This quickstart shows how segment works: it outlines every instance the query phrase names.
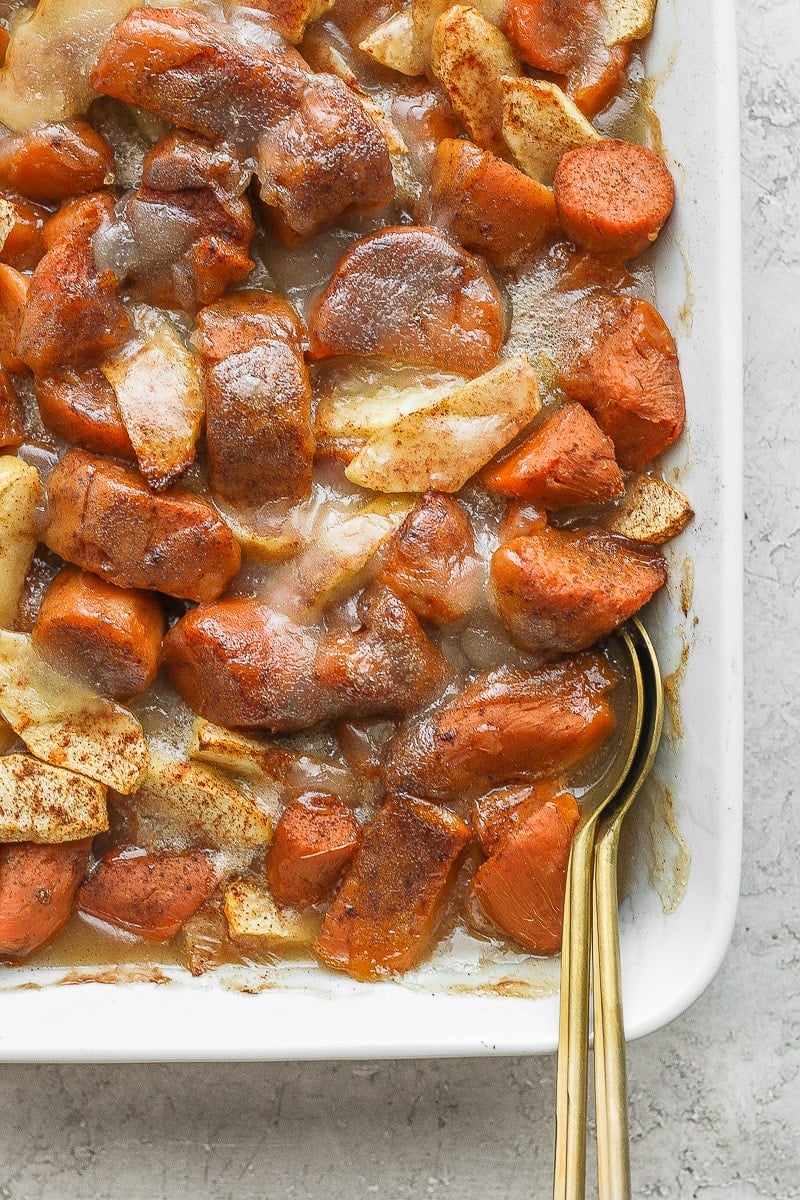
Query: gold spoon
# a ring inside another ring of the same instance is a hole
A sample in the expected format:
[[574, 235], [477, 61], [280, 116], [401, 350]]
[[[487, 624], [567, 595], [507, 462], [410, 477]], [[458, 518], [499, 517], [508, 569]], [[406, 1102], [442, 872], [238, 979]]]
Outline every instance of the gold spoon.
[[633, 695], [624, 730], [611, 763], [601, 779], [591, 786], [581, 799], [581, 823], [573, 840], [567, 876], [562, 942], [554, 1179], [553, 1200], [584, 1200], [585, 1188], [590, 957], [592, 942], [592, 900], [595, 842], [599, 820], [621, 788], [635, 759], [644, 717], [644, 691], [642, 673], [632, 631], [625, 627], [618, 632], [617, 638], [629, 666]]
[[622, 823], [652, 766], [661, 736], [664, 707], [663, 685], [658, 661], [650, 639], [639, 621], [630, 622], [629, 634], [639, 662], [644, 692], [644, 718], [634, 760], [611, 808], [606, 810], [595, 852], [593, 943], [593, 996], [595, 1091], [597, 1134], [598, 1190], [600, 1200], [631, 1200], [625, 1044], [622, 1001], [618, 919], [617, 864], [619, 840]]

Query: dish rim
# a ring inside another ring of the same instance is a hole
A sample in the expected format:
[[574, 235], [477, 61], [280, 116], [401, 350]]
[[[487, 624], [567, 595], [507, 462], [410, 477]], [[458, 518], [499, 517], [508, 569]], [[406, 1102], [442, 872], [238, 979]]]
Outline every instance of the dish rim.
[[[548, 1026], [545, 1034], [524, 1033], [532, 1000], [513, 997], [424, 993], [387, 984], [372, 985], [345, 998], [293, 990], [270, 990], [268, 1006], [214, 984], [163, 987], [155, 982], [103, 984], [82, 983], [0, 989], [0, 1062], [204, 1061], [411, 1058], [548, 1053], [557, 1047]], [[676, 1018], [698, 999], [714, 978], [727, 952], [736, 920], [741, 864], [743, 804], [743, 631], [742, 565], [743, 425], [743, 365], [738, 87], [735, 9], [724, 0], [713, 0], [711, 18], [717, 39], [715, 130], [720, 194], [726, 199], [717, 214], [716, 237], [719, 250], [718, 326], [725, 334], [725, 352], [714, 365], [732, 417], [720, 432], [724, 478], [722, 573], [728, 585], [722, 596], [715, 639], [726, 673], [725, 753], [718, 758], [719, 788], [731, 813], [718, 848], [724, 885], [705, 937], [705, 953], [694, 961], [690, 973], [676, 977], [675, 988], [643, 1016], [625, 1023], [628, 1039], [645, 1036]], [[281, 1036], [286, 1029], [303, 1030], [310, 1019], [316, 1030], [313, 1037]], [[335, 1022], [325, 1022], [324, 1004], [340, 1005]], [[263, 1031], [266, 1024], [280, 1033], [266, 1044]], [[377, 1022], [370, 1012], [375, 1005], [384, 1010]], [[546, 997], [536, 1003], [553, 1006], [558, 998]]]

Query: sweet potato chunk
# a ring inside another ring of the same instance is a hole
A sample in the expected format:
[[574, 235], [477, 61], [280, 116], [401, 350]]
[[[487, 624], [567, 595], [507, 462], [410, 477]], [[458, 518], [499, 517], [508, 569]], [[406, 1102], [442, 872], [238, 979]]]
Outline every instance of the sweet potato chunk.
[[506, 668], [480, 678], [437, 712], [410, 722], [388, 743], [384, 759], [386, 780], [390, 790], [441, 800], [468, 800], [496, 786], [516, 780], [530, 780], [564, 770], [587, 756], [608, 736], [615, 722], [605, 696], [616, 680], [606, 660], [598, 654], [584, 654], [532, 672]]
[[308, 323], [313, 358], [322, 358], [337, 354], [376, 355], [415, 365], [426, 366], [474, 376], [494, 366], [505, 331], [501, 300], [492, 277], [482, 263], [435, 230], [423, 227], [390, 227], [369, 235], [348, 249], [338, 265], [330, 283], [315, 302]]
[[249, 291], [236, 293], [201, 311], [192, 341], [199, 351], [205, 375], [208, 464], [212, 492], [226, 500], [256, 505], [280, 499], [298, 502], [310, 493], [315, 440], [311, 428], [311, 387], [302, 352], [302, 327], [293, 309], [281, 297], [268, 293]]
[[30, 282], [28, 278], [13, 268], [5, 264], [0, 264], [0, 368], [13, 372], [23, 370], [25, 365], [20, 356], [18, 349], [21, 329], [30, 292]]
[[188, 612], [170, 631], [164, 643], [166, 665], [173, 682], [192, 709], [213, 722], [236, 727], [262, 727], [277, 731], [298, 730], [335, 717], [404, 713], [425, 702], [445, 678], [445, 664], [409, 609], [400, 600], [379, 589], [362, 597], [359, 607], [362, 624], [359, 630], [322, 639], [256, 600], [238, 597]]
[[87, 572], [68, 565], [53, 581], [46, 592], [32, 632], [33, 641], [48, 662], [59, 669], [84, 676], [103, 695], [123, 699], [144, 691], [153, 683], [158, 669], [165, 620], [158, 600], [146, 592], [116, 587]]
[[494, 852], [509, 833], [516, 829], [545, 804], [553, 801], [565, 791], [561, 780], [547, 779], [531, 784], [511, 785], [495, 789], [476, 799], [471, 806], [471, 824], [484, 852], [488, 856]]
[[255, 229], [250, 206], [243, 194], [250, 176], [227, 150], [213, 146], [202, 138], [173, 130], [160, 139], [145, 158], [141, 185], [129, 200], [124, 213], [137, 248], [137, 262], [129, 279], [137, 297], [164, 308], [193, 310], [216, 300], [234, 283], [246, 276], [253, 266], [248, 249]]
[[377, 579], [402, 599], [420, 618], [444, 624], [464, 616], [472, 608], [477, 584], [474, 539], [471, 525], [465, 510], [452, 497], [429, 491], [410, 513], [392, 538]]
[[303, 728], [325, 718], [324, 699], [320, 697], [312, 674], [317, 643], [311, 633], [255, 599], [236, 597], [190, 611], [171, 628], [164, 641], [165, 664], [173, 684], [195, 712], [221, 725], [280, 730]]
[[0, 200], [4, 212], [6, 232], [0, 253], [0, 260], [20, 271], [32, 270], [38, 263], [44, 253], [43, 230], [50, 213], [47, 209], [25, 198], [14, 195], [4, 195]]
[[191, 850], [175, 853], [148, 853], [132, 848], [123, 848], [106, 856], [77, 893], [77, 906], [79, 911], [153, 942], [165, 942], [175, 936], [183, 925], [216, 889], [217, 875], [210, 856], [201, 850]]
[[467, 249], [482, 254], [501, 268], [518, 265], [549, 236], [555, 232], [558, 225], [554, 198], [551, 190], [493, 154], [461, 139], [448, 139], [439, 143], [434, 160], [429, 205], [430, 223], [442, 228]]
[[587, 299], [575, 314], [578, 333], [566, 351], [560, 383], [569, 397], [584, 404], [614, 443], [619, 465], [626, 470], [639, 470], [676, 441], [682, 432], [685, 418], [685, 400], [675, 343], [660, 314], [642, 298], [607, 294]]
[[51, 372], [60, 365], [112, 350], [122, 342], [129, 328], [129, 322], [118, 297], [116, 278], [111, 270], [97, 271], [91, 241], [96, 232], [113, 217], [113, 199], [109, 196], [88, 198], [70, 212], [69, 221], [60, 223], [57, 238], [39, 263], [31, 281], [30, 294], [21, 325], [17, 348], [20, 358], [38, 375]]
[[66, 924], [72, 912], [76, 893], [87, 869], [91, 838], [48, 846], [27, 842], [0, 846], [0, 960], [13, 960], [27, 957], [57, 934]]
[[526, 499], [551, 510], [569, 507], [603, 503], [623, 494], [624, 482], [615, 458], [613, 442], [601, 430], [588, 412], [580, 404], [569, 404], [550, 417], [524, 442], [508, 456], [484, 471], [483, 480], [488, 488], [507, 496]]
[[240, 550], [233, 536], [211, 506], [201, 498], [178, 487], [156, 495], [134, 469], [73, 448], [62, 459], [48, 480], [49, 519], [42, 537], [46, 545], [67, 560], [121, 587], [145, 588], [200, 602], [217, 598], [240, 568]]
[[77, 120], [36, 126], [21, 134], [8, 133], [0, 141], [0, 187], [21, 193], [35, 201], [53, 202], [96, 190], [113, 181], [115, 166], [113, 151], [107, 141], [85, 121]]
[[316, 676], [332, 694], [338, 709], [336, 716], [402, 715], [426, 702], [448, 679], [448, 667], [408, 606], [386, 589], [376, 585], [363, 594], [357, 607], [361, 625], [355, 632], [332, 635], [321, 643], [316, 663]]
[[673, 207], [675, 195], [673, 179], [661, 158], [649, 148], [614, 139], [606, 138], [568, 152], [560, 161], [554, 177], [554, 195], [560, 221], [567, 237], [600, 258], [623, 263], [645, 250], [654, 242]]
[[579, 822], [579, 809], [572, 795], [564, 794], [538, 808], [506, 836], [473, 878], [470, 889], [483, 910], [492, 921], [528, 951], [541, 956], [558, 952], [561, 942], [567, 869], [572, 838]]
[[601, 0], [511, 0], [508, 21], [508, 35], [525, 62], [537, 69], [566, 77], [566, 90], [584, 114], [591, 118], [608, 106], [624, 85], [630, 56], [629, 46], [606, 46], [604, 14]]
[[290, 238], [310, 236], [350, 209], [372, 209], [388, 203], [394, 191], [389, 154], [385, 139], [352, 91], [339, 78], [311, 74], [298, 54], [237, 37], [232, 28], [195, 13], [175, 10], [137, 9], [117, 25], [91, 76], [92, 87], [215, 141], [226, 140], [245, 155], [255, 156], [264, 202], [275, 209], [281, 230]]
[[518, 538], [501, 546], [492, 557], [491, 582], [495, 608], [512, 639], [526, 650], [553, 655], [584, 649], [614, 629], [640, 609], [666, 583], [666, 569], [661, 553], [633, 546], [608, 535], [548, 529], [536, 535]]
[[20, 400], [14, 388], [10, 374], [0, 366], [0, 450], [18, 446], [23, 442], [25, 434], [24, 425], [24, 411]]
[[98, 368], [88, 367], [83, 369], [65, 369], [36, 379], [36, 398], [43, 422], [67, 441], [98, 452], [133, 459], [134, 453], [112, 386]]
[[446, 809], [420, 800], [390, 798], [365, 830], [361, 846], [341, 888], [330, 907], [314, 946], [316, 952], [325, 964], [362, 980], [375, 979], [387, 974], [408, 971], [427, 950], [431, 942], [459, 862], [470, 840], [470, 829], [458, 816]]
[[267, 883], [279, 904], [303, 908], [329, 899], [356, 851], [360, 841], [360, 827], [352, 811], [337, 796], [324, 792], [307, 792], [290, 801], [277, 824], [266, 862]]

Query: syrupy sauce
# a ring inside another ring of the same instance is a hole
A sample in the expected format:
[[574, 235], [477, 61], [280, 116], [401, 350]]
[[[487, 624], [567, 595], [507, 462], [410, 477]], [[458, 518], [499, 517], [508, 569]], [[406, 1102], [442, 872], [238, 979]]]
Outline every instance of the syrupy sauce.
[[[436, 98], [427, 84], [369, 66], [359, 56], [356, 67], [360, 83], [409, 142], [410, 155], [398, 168], [398, 200], [378, 217], [350, 220], [301, 244], [285, 248], [261, 233], [255, 243], [256, 269], [245, 285], [279, 289], [304, 317], [346, 248], [374, 227], [411, 221], [413, 206], [423, 192], [431, 150], [418, 130], [437, 126]], [[559, 400], [554, 368], [577, 301], [599, 286], [652, 298], [653, 278], [649, 255], [641, 256], [629, 270], [598, 276], [566, 242], [544, 246], [519, 273], [493, 272], [507, 298], [511, 320], [504, 354], [527, 352], [538, 369], [544, 406]], [[268, 564], [248, 556], [230, 591], [264, 598], [298, 616], [292, 593], [291, 556], [326, 512], [346, 515], [365, 500], [365, 494], [345, 480], [342, 463], [333, 458], [317, 463], [312, 498], [291, 515], [277, 507], [237, 515], [259, 537], [281, 539], [288, 558]], [[59, 937], [35, 955], [32, 965], [51, 968], [122, 969], [144, 967], [173, 967], [187, 964], [187, 937], [180, 935], [167, 945], [153, 945], [76, 914]], [[429, 631], [459, 678], [439, 702], [479, 674], [502, 665], [537, 666], [538, 661], [514, 647], [485, 602], [480, 602], [466, 623]], [[148, 693], [131, 704], [152, 743], [174, 755], [184, 757], [193, 715], [166, 681], [161, 678]], [[400, 388], [424, 380], [420, 372], [379, 363], [334, 360], [312, 369], [316, 397], [340, 386]], [[635, 54], [627, 88], [610, 109], [594, 122], [602, 133], [645, 142], [649, 123], [641, 61]], [[479, 859], [476, 850], [468, 857], [448, 903], [434, 960], [452, 944], [471, 947], [475, 958], [504, 950], [503, 942], [483, 935], [465, 923], [463, 903], [466, 884]], [[141, 125], [125, 124], [113, 104], [100, 100], [89, 116], [114, 141], [118, 157], [125, 165], [124, 183], [133, 185], [146, 143]], [[506, 506], [471, 482], [459, 495], [473, 522], [478, 556], [485, 570], [498, 541], [498, 528]], [[193, 967], [251, 961], [227, 939], [218, 901], [201, 913], [200, 950], [193, 957]], [[363, 34], [389, 12], [351, 0], [339, 4], [339, 28], [329, 18], [314, 27], [314, 36], [324, 36], [347, 57], [347, 35]], [[41, 424], [32, 396], [28, 401], [28, 440], [19, 452], [46, 476], [66, 446]], [[46, 586], [61, 564], [53, 555], [37, 554], [20, 611], [18, 628], [29, 630]], [[340, 742], [326, 729], [280, 738], [288, 748], [346, 763]], [[615, 749], [614, 737], [566, 777], [577, 798], [606, 771]], [[631, 699], [630, 681], [612, 639], [606, 648], [619, 677], [610, 699], [620, 729]], [[366, 781], [355, 811], [367, 821], [382, 798], [373, 781]], [[387, 722], [363, 723], [359, 735], [377, 757]], [[207, 495], [202, 456], [181, 483]], [[596, 513], [562, 513], [554, 523], [593, 523]], [[126, 804], [110, 805], [118, 837], [125, 833]], [[258, 855], [248, 866], [255, 874], [264, 870]], [[176, 324], [188, 335], [190, 325], [177, 313]], [[204, 959], [203, 938], [212, 946]]]

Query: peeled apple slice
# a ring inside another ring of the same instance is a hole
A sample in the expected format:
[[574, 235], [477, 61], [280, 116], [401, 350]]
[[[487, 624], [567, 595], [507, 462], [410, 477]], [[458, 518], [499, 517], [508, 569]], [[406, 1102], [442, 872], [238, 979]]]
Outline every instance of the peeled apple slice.
[[503, 110], [502, 132], [504, 140], [522, 171], [543, 184], [551, 185], [560, 158], [568, 151], [600, 139], [598, 132], [561, 88], [552, 82], [527, 78], [507, 78], [502, 80]]
[[103, 364], [101, 370], [114, 389], [121, 415], [136, 455], [141, 472], [153, 488], [167, 487], [193, 463], [205, 409], [201, 370], [197, 358], [182, 342], [173, 323], [157, 310], [140, 308], [133, 313], [138, 336], [119, 355]]
[[59, 843], [91, 837], [108, 829], [105, 786], [75, 773], [52, 766], [25, 754], [13, 754], [0, 757], [0, 842], [14, 842]]
[[0, 713], [33, 754], [44, 762], [70, 770], [106, 785], [123, 794], [130, 794], [137, 789], [147, 768], [149, 756], [141, 725], [128, 709], [103, 697], [73, 677], [63, 675], [50, 667], [40, 655], [27, 634], [0, 631]]
[[37, 543], [37, 510], [43, 498], [43, 491], [37, 470], [19, 458], [4, 454], [0, 459], [0, 627], [9, 628], [14, 622], [21, 592]]
[[502, 361], [498, 366], [429, 406], [411, 413], [375, 433], [346, 469], [345, 474], [351, 482], [374, 491], [420, 493], [431, 489], [454, 493], [539, 413], [541, 406], [535, 372], [525, 354]]

